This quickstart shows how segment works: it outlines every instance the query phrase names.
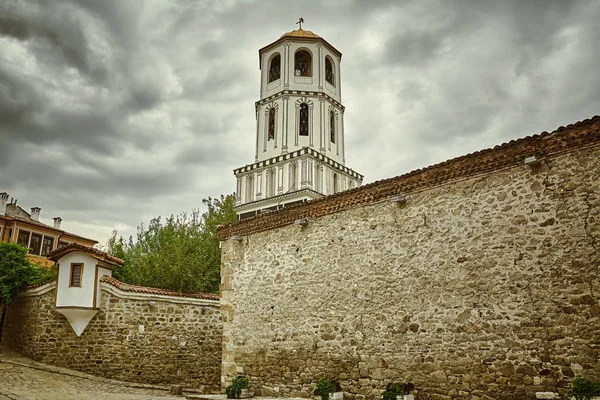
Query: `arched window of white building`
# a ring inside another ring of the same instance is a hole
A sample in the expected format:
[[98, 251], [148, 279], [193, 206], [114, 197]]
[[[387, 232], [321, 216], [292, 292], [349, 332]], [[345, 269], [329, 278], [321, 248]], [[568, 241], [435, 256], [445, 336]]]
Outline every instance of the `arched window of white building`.
[[268, 119], [268, 140], [274, 140], [275, 138], [275, 111], [277, 111], [273, 108], [271, 108], [269, 112]]
[[299, 119], [299, 135], [302, 136], [308, 136], [309, 134], [309, 108], [308, 104], [304, 103], [303, 102], [300, 106]]
[[321, 165], [317, 165], [316, 171], [315, 182], [315, 188], [317, 192], [321, 193], [322, 191], [322, 176], [323, 172], [322, 167]]
[[275, 169], [272, 169], [267, 171], [267, 196], [270, 197], [275, 196], [275, 191], [276, 175]]
[[281, 58], [278, 52], [271, 60], [269, 65], [268, 74], [268, 83], [272, 82], [276, 80], [280, 79], [281, 69]]
[[296, 164], [297, 163], [293, 162], [290, 165], [289, 170], [290, 174], [289, 175], [289, 184], [290, 190], [294, 190], [298, 187], [296, 186], [297, 176], [297, 169]]
[[254, 200], [254, 190], [253, 179], [252, 175], [248, 175], [246, 179], [246, 202], [250, 202]]
[[325, 77], [327, 82], [334, 86], [335, 86], [335, 75], [333, 67], [333, 62], [329, 56], [327, 56], [325, 60]]
[[333, 111], [330, 111], [330, 139], [331, 143], [335, 143], [336, 138], [335, 115]]
[[339, 177], [337, 173], [334, 173], [333, 176], [333, 193], [338, 193], [339, 191]]
[[312, 77], [312, 57], [310, 52], [306, 50], [299, 50], [295, 52], [294, 61], [294, 76], [303, 76]]

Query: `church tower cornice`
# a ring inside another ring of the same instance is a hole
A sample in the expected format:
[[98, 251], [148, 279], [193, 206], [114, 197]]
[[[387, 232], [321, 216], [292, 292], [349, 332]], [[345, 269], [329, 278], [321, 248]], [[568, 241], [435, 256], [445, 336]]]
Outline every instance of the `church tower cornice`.
[[284, 90], [269, 97], [259, 100], [255, 102], [255, 107], [257, 110], [259, 106], [265, 104], [272, 102], [285, 96], [295, 95], [296, 96], [314, 96], [321, 97], [329, 101], [335, 105], [339, 108], [344, 112], [346, 108], [341, 103], [337, 101], [327, 94], [322, 92], [304, 91], [288, 90]]

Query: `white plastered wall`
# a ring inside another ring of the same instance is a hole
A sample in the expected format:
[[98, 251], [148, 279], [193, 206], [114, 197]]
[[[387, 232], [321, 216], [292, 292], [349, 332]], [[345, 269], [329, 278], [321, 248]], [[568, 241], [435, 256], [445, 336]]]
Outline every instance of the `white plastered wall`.
[[[94, 307], [94, 298], [99, 294], [97, 289], [99, 286], [97, 282], [103, 275], [107, 275], [111, 276], [112, 272], [105, 264], [84, 253], [78, 252], [71, 252], [58, 260], [59, 267], [58, 274], [56, 301], [56, 307]], [[70, 287], [71, 271], [71, 265], [75, 263], [79, 263], [83, 264], [81, 280], [81, 287]], [[97, 265], [100, 265], [97, 276], [96, 273]], [[96, 298], [97, 303], [100, 301]]]

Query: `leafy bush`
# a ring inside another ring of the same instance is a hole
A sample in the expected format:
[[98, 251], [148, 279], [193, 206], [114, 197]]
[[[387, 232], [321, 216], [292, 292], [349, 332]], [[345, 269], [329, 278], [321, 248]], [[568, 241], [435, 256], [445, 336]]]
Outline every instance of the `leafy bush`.
[[0, 305], [8, 305], [27, 285], [43, 283], [55, 278], [56, 276], [56, 269], [39, 266], [31, 263], [27, 257], [28, 249], [15, 243], [1, 242], [0, 245]]
[[568, 394], [569, 397], [573, 397], [577, 400], [587, 400], [593, 398], [591, 397], [600, 396], [600, 382], [593, 382], [583, 378], [579, 377], [574, 379], [572, 383], [572, 387]]
[[113, 277], [127, 283], [137, 285], [176, 290], [180, 292], [201, 292], [218, 293], [220, 280], [221, 251], [219, 246], [220, 242], [216, 232], [218, 225], [231, 223], [237, 220], [237, 215], [233, 208], [236, 199], [232, 194], [214, 199], [210, 198], [202, 200], [208, 211], [201, 214], [199, 210], [194, 210], [190, 213], [184, 213], [164, 219], [159, 216], [146, 225], [142, 224], [137, 229], [137, 240], [130, 236], [126, 241], [115, 230], [105, 246], [108, 253], [124, 260], [124, 265], [113, 269]]
[[248, 387], [249, 382], [248, 378], [240, 375], [240, 376], [233, 378], [231, 385], [227, 386], [226, 390], [227, 398], [239, 398], [242, 389], [244, 389]]
[[386, 385], [386, 388], [382, 395], [382, 400], [396, 400], [396, 396], [403, 396], [410, 393], [414, 388], [414, 386], [411, 382], [403, 383], [395, 383], [391, 382]]
[[319, 379], [316, 385], [314, 392], [314, 396], [321, 396], [322, 400], [329, 400], [330, 394], [337, 391], [341, 391], [341, 386], [337, 381], [333, 380], [323, 379]]

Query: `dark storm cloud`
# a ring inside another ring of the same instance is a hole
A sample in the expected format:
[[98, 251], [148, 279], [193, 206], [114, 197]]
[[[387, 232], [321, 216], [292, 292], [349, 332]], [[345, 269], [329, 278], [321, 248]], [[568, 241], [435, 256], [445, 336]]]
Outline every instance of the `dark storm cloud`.
[[201, 198], [234, 191], [233, 169], [254, 161], [255, 127], [254, 103], [259, 95], [258, 49], [278, 39], [284, 32], [296, 29], [298, 16], [306, 20], [304, 28], [314, 31], [344, 53], [342, 72], [348, 166], [365, 175], [368, 181], [384, 178], [519, 137], [540, 132], [597, 114], [600, 107], [600, 76], [597, 72], [600, 3], [593, 1], [364, 1], [360, 0], [304, 1], [205, 1], [31, 0], [0, 2], [0, 190], [20, 198], [19, 205], [43, 207], [42, 219], [61, 214], [65, 229], [104, 240], [114, 227], [129, 235], [136, 225], [158, 215], [168, 215], [201, 206]]

